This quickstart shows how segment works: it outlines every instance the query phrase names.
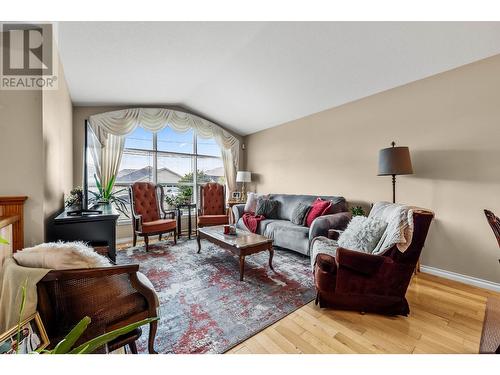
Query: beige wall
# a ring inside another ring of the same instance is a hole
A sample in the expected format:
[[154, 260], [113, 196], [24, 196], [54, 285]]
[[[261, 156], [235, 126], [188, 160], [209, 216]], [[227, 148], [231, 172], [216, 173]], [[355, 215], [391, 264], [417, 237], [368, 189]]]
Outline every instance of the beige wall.
[[66, 194], [73, 188], [73, 139], [72, 104], [71, 100], [65, 79], [63, 68], [59, 62], [58, 90], [43, 90], [43, 134], [44, 156], [44, 218], [46, 219], [61, 209], [64, 204], [64, 194]]
[[2, 161], [0, 169], [0, 195], [24, 195], [28, 196], [25, 206], [25, 245], [30, 246], [43, 242], [45, 235], [45, 219], [51, 214], [63, 207], [63, 193], [68, 192], [72, 185], [73, 166], [72, 155], [72, 106], [61, 65], [59, 63], [60, 70], [58, 78], [60, 89], [52, 91], [33, 90], [25, 91], [10, 91], [0, 90], [0, 160]]
[[25, 204], [25, 244], [29, 246], [43, 241], [44, 236], [43, 215], [44, 196], [43, 191], [43, 156], [42, 99], [42, 91], [10, 91], [0, 90], [0, 195], [24, 195], [29, 197]]
[[379, 149], [389, 147], [391, 140], [410, 147], [415, 174], [411, 176], [399, 176], [397, 186], [397, 201], [432, 209], [436, 213], [422, 257], [422, 264], [495, 282], [500, 282], [499, 249], [482, 211], [485, 207], [500, 213], [500, 55], [397, 88], [357, 101], [247, 136], [247, 169], [256, 174], [257, 182], [254, 187], [260, 192], [294, 193], [344, 195], [348, 201], [371, 202], [391, 199], [391, 177], [377, 177], [377, 158]]

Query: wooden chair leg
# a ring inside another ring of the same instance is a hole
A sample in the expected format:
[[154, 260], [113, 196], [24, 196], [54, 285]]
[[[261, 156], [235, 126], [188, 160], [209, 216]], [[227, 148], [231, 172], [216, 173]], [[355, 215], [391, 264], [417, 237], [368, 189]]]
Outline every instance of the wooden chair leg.
[[177, 229], [174, 229], [174, 245], [178, 244], [177, 243]]
[[137, 235], [134, 229], [133, 236], [133, 245], [135, 248], [137, 241]]
[[149, 250], [149, 238], [146, 234], [144, 237], [144, 239], [146, 247], [146, 252], [150, 251]]
[[128, 345], [132, 354], [138, 354], [136, 343], [135, 341], [132, 342], [128, 344]]
[[163, 240], [162, 239], [162, 234], [159, 234], [159, 241]]
[[154, 348], [154, 342], [157, 330], [157, 321], [153, 321], [155, 322], [150, 323], [149, 331], [148, 348], [149, 354], [157, 354], [157, 353]]

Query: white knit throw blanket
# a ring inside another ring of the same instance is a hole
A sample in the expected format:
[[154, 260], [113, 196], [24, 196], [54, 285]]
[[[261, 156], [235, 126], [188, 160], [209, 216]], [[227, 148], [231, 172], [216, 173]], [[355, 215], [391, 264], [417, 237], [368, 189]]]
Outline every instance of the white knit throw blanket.
[[376, 202], [372, 208], [369, 215], [370, 218], [377, 218], [386, 221], [388, 225], [378, 244], [373, 250], [372, 254], [379, 254], [383, 252], [394, 245], [397, 245], [398, 251], [405, 252], [411, 243], [414, 229], [413, 224], [413, 213], [416, 211], [421, 211], [430, 212], [430, 211], [416, 207], [386, 202]]

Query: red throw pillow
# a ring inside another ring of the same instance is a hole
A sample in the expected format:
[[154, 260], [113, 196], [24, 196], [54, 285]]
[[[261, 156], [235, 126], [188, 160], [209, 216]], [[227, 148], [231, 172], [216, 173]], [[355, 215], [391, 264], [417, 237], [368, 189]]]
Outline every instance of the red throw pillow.
[[316, 218], [321, 216], [325, 214], [330, 208], [332, 204], [332, 202], [323, 200], [321, 198], [317, 198], [313, 203], [309, 212], [306, 219], [306, 227], [310, 227], [312, 223]]

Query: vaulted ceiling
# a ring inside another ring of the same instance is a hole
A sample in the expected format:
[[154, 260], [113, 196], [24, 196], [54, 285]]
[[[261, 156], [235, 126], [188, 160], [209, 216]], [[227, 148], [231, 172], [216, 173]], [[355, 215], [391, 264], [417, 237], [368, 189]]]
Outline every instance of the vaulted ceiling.
[[240, 134], [245, 135], [408, 83], [500, 53], [500, 22], [440, 22], [434, 23], [412, 22], [112, 22], [60, 22], [58, 26], [58, 41], [61, 59], [74, 105], [176, 105], [190, 109]]

